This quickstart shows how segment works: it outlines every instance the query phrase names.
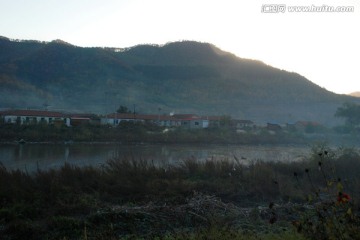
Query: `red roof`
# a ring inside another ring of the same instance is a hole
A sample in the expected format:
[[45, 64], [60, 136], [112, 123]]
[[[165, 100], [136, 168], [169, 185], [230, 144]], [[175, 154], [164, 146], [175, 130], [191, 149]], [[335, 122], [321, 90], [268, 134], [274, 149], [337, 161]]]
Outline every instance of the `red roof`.
[[177, 119], [186, 120], [200, 119], [200, 117], [194, 114], [174, 114], [173, 117]]
[[152, 120], [173, 121], [184, 121], [199, 120], [203, 119], [207, 121], [208, 117], [200, 117], [196, 115], [192, 114], [176, 114], [172, 116], [168, 115], [147, 114], [143, 114], [123, 113], [114, 113], [106, 115], [107, 118], [120, 119], [131, 119]]
[[177, 121], [179, 120], [173, 117], [174, 116], [164, 115], [139, 115], [143, 118], [141, 119], [150, 120], [162, 120], [173, 121]]
[[25, 116], [38, 117], [36, 116], [43, 117], [67, 117], [67, 115], [63, 113], [59, 112], [48, 111], [40, 110], [7, 110], [9, 111], [4, 111], [0, 112], [0, 115], [5, 116]]
[[107, 118], [122, 119], [132, 119], [151, 120], [166, 120], [170, 121], [170, 120], [174, 121], [179, 120], [171, 116], [165, 115], [158, 115], [152, 114], [154, 115], [142, 114], [123, 113], [114, 113], [106, 115]]

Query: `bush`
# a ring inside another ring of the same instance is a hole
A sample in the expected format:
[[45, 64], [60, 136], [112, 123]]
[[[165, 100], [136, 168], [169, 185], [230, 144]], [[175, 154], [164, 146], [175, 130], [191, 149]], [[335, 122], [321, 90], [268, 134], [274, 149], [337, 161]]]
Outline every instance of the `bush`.
[[[193, 158], [189, 158], [179, 165], [167, 166], [155, 166], [153, 162], [143, 159], [111, 159], [102, 168], [86, 167], [81, 168], [66, 164], [59, 169], [44, 171], [39, 170], [32, 175], [19, 171], [10, 171], [0, 166], [0, 235], [7, 239], [28, 237], [40, 239], [85, 238], [103, 238], [138, 237], [174, 239], [184, 237], [190, 239], [220, 237], [238, 239], [257, 237], [270, 239], [291, 238], [300, 237], [297, 233], [291, 232], [289, 228], [291, 221], [301, 235], [311, 239], [339, 239], [358, 238], [360, 222], [359, 217], [359, 193], [360, 181], [358, 173], [360, 166], [360, 156], [354, 149], [330, 150], [322, 145], [314, 146], [312, 155], [305, 162], [283, 163], [257, 161], [249, 164], [241, 164], [238, 159], [214, 159], [203, 161]], [[349, 195], [352, 200], [342, 202], [337, 199], [340, 191]]]

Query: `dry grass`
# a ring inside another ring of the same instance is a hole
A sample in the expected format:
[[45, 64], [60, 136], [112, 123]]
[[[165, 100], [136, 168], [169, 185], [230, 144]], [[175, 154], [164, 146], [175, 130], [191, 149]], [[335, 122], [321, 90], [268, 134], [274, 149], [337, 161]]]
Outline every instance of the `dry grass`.
[[[352, 196], [352, 218], [357, 221], [357, 208], [359, 200], [360, 178], [357, 173], [360, 168], [360, 157], [355, 151], [344, 149], [335, 153], [329, 152], [320, 156], [315, 150], [308, 161], [292, 163], [256, 162], [246, 165], [241, 164], [237, 159], [214, 159], [203, 162], [190, 157], [180, 165], [164, 168], [156, 166], [150, 161], [138, 159], [111, 159], [102, 168], [86, 167], [81, 168], [65, 164], [61, 169], [45, 171], [40, 170], [33, 174], [19, 171], [10, 171], [0, 166], [0, 234], [6, 239], [82, 239], [116, 239], [132, 236], [151, 238], [158, 236], [164, 239], [182, 239], [177, 237], [181, 236], [194, 239], [205, 236], [204, 228], [209, 232], [213, 231], [213, 235], [230, 233], [238, 239], [264, 234], [268, 237], [286, 233], [288, 238], [298, 234], [288, 232], [291, 221], [300, 219], [313, 210], [295, 206], [307, 204], [323, 204], [336, 201], [335, 197], [326, 187], [328, 182], [341, 180], [343, 190]], [[308, 229], [304, 234], [311, 237], [312, 232]], [[304, 221], [302, 227], [306, 230], [307, 225]], [[320, 226], [321, 222], [318, 218], [316, 223]], [[340, 217], [333, 221], [343, 221]], [[269, 224], [270, 219], [277, 224]], [[322, 169], [318, 170], [320, 160]], [[275, 207], [268, 207], [271, 202]], [[309, 203], [309, 195], [313, 197]], [[276, 232], [284, 228], [284, 232]]]

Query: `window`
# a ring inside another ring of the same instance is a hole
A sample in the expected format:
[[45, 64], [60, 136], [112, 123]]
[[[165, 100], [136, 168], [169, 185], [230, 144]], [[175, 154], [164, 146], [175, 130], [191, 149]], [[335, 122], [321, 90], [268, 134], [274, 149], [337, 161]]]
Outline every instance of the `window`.
[[195, 122], [195, 126], [198, 126], [199, 124], [199, 122]]

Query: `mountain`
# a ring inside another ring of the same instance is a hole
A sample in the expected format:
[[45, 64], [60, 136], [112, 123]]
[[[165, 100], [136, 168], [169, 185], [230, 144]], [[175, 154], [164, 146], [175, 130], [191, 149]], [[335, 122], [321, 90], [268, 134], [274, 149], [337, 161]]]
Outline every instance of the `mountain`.
[[259, 61], [240, 58], [230, 53], [225, 52], [211, 44], [188, 41], [170, 43], [163, 45], [140, 45], [125, 49], [111, 48], [84, 48], [75, 46], [60, 40], [45, 42], [26, 40], [12, 40], [0, 36], [0, 108], [39, 108], [50, 105], [48, 109], [103, 113], [115, 111], [122, 104], [139, 112], [150, 113], [159, 112], [195, 113], [212, 115], [228, 114], [237, 118], [249, 119], [259, 122], [275, 121], [280, 122], [290, 122], [300, 120], [318, 121], [327, 124], [332, 124], [337, 120], [333, 117], [336, 110], [345, 101], [360, 101], [350, 96], [338, 95], [320, 87], [298, 74], [274, 68]]
[[355, 97], [360, 97], [360, 92], [353, 92], [349, 94], [348, 95]]

